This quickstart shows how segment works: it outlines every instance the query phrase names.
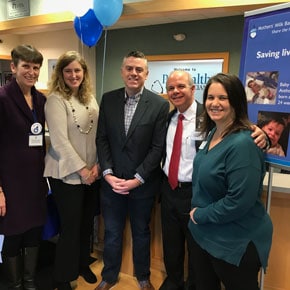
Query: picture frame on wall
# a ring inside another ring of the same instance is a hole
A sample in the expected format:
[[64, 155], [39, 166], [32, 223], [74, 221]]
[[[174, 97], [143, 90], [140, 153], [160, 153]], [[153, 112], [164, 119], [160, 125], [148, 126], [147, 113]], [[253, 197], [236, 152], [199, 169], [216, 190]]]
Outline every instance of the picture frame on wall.
[[57, 62], [57, 59], [48, 59], [48, 78], [49, 80], [55, 67]]

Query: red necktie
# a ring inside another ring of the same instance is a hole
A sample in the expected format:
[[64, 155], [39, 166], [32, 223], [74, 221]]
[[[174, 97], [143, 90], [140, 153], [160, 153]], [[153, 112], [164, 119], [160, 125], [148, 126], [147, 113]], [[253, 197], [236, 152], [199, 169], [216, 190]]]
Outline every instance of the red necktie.
[[178, 121], [177, 125], [174, 139], [172, 152], [169, 167], [168, 180], [170, 185], [172, 189], [176, 188], [178, 184], [178, 171], [180, 158], [181, 152], [182, 136], [183, 126], [182, 121], [185, 117], [181, 114], [180, 113], [178, 117]]

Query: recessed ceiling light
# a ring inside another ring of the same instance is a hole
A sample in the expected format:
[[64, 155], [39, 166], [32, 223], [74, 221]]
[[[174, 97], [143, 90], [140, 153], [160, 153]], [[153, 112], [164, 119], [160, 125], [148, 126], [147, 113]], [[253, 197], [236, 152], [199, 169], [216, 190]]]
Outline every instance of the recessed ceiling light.
[[182, 33], [178, 33], [180, 34], [174, 34], [173, 37], [176, 41], [182, 41], [186, 39], [186, 35]]

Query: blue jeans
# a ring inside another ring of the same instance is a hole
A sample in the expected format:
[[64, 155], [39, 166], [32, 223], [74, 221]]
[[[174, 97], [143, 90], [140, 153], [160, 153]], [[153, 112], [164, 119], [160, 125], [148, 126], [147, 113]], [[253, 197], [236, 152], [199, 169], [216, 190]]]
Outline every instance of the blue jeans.
[[105, 230], [103, 259], [104, 263], [104, 267], [102, 271], [102, 279], [109, 283], [113, 283], [117, 281], [122, 261], [122, 254], [123, 234], [127, 216], [129, 216], [133, 242], [133, 259], [135, 274], [139, 281], [149, 279], [150, 273], [150, 242], [151, 236], [149, 227], [152, 209], [154, 204], [155, 196], [141, 199], [134, 199], [130, 198], [130, 195], [122, 195], [114, 192], [105, 185], [105, 191], [101, 193], [101, 210], [104, 220]]

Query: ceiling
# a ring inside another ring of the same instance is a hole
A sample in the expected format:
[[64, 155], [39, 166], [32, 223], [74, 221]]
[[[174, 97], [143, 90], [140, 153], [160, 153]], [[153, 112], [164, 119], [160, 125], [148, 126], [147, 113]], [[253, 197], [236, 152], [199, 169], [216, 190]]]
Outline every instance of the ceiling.
[[[246, 12], [286, 2], [288, 1], [249, 1], [245, 0], [241, 1], [230, 0], [218, 1], [209, 0], [205, 1], [191, 0], [146, 0], [148, 1], [142, 0], [124, 0], [123, 14], [115, 24], [110, 28], [113, 29], [125, 28], [152, 25], [190, 21], [214, 18], [242, 15]], [[206, 4], [200, 2], [207, 2]], [[229, 2], [231, 4], [225, 4]]]
[[[208, 0], [206, 1], [200, 0], [123, 0], [124, 2], [122, 14], [116, 23], [107, 29], [117, 29], [153, 25], [180, 22], [190, 21], [231, 16], [244, 15], [245, 12], [287, 2], [274, 0], [270, 1], [248, 0], [243, 0], [242, 6], [238, 0], [225, 0], [221, 1], [215, 0]], [[0, 35], [5, 33], [14, 34], [26, 34], [37, 33], [45, 31], [53, 31], [73, 28], [73, 22], [75, 15], [71, 12], [58, 13], [32, 16], [2, 22], [0, 26]]]

